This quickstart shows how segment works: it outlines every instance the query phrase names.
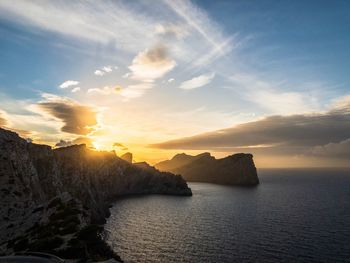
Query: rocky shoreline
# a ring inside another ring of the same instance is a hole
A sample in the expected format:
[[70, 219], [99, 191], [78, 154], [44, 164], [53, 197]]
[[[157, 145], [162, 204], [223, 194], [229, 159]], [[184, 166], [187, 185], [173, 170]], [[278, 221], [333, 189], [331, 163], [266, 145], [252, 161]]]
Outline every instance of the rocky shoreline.
[[90, 261], [98, 261], [110, 259], [121, 260], [102, 239], [103, 225], [109, 215], [109, 206], [117, 197], [132, 194], [172, 194], [188, 196], [192, 195], [191, 190], [181, 176], [166, 172], [161, 172], [147, 165], [134, 165], [116, 156], [114, 152], [99, 152], [88, 149], [85, 145], [76, 145], [53, 150], [50, 146], [34, 144], [26, 141], [13, 132], [0, 128], [0, 222], [0, 254], [6, 255], [21, 252], [31, 251], [51, 253], [60, 257]]

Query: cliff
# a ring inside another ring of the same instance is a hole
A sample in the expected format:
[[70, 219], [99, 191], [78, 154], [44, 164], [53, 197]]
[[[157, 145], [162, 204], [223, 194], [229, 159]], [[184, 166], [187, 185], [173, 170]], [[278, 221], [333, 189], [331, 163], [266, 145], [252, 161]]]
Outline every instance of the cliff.
[[162, 171], [167, 171], [181, 175], [188, 181], [204, 182], [231, 185], [255, 185], [259, 184], [256, 168], [254, 164], [253, 157], [251, 154], [246, 154], [242, 153], [236, 154], [220, 159], [216, 159], [208, 153], [200, 154], [196, 156], [191, 156], [183, 153], [174, 156], [171, 160], [166, 160], [155, 165], [156, 168]]
[[[109, 205], [117, 196], [131, 194], [166, 194], [191, 195], [191, 191], [181, 176], [155, 170], [150, 170], [141, 168], [117, 157], [114, 152], [97, 152], [89, 149], [84, 145], [76, 145], [52, 150], [49, 146], [30, 143], [20, 137], [15, 133], [0, 128], [0, 253], [7, 253], [30, 250], [50, 252], [63, 256], [72, 254], [77, 257], [88, 257], [92, 255], [98, 259], [102, 256], [113, 257], [113, 252], [101, 243], [101, 239], [97, 237], [102, 230], [98, 227], [94, 227], [96, 223], [104, 223], [109, 214]], [[85, 254], [87, 248], [92, 250]]]

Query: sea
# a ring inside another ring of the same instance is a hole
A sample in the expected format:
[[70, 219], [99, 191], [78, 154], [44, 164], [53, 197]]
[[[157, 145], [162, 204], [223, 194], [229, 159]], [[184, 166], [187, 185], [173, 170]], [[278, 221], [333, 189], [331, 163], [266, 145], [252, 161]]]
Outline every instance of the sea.
[[116, 201], [111, 209], [111, 215], [105, 227], [107, 241], [126, 263], [142, 262], [159, 263], [185, 262], [194, 263], [271, 262], [350, 262], [350, 169], [259, 169], [260, 186], [252, 187], [225, 186], [205, 183], [188, 183], [193, 192], [193, 197], [155, 195], [126, 197]]

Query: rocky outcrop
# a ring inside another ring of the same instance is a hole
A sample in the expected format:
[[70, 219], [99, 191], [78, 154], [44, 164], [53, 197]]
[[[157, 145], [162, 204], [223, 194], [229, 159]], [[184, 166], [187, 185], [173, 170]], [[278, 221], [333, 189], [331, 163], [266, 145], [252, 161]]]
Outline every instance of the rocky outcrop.
[[130, 163], [134, 162], [133, 161], [133, 157], [132, 153], [128, 152], [122, 155], [121, 156], [120, 158]]
[[259, 180], [257, 175], [257, 171], [251, 154], [246, 154], [242, 153], [236, 154], [220, 159], [216, 159], [208, 153], [200, 154], [196, 156], [191, 156], [183, 153], [174, 156], [171, 160], [161, 162], [155, 165], [156, 168], [162, 171], [166, 171], [182, 175], [187, 181], [205, 182], [212, 183], [230, 185], [244, 185], [246, 186], [259, 184]]
[[[109, 205], [117, 196], [129, 194], [166, 194], [191, 195], [191, 191], [184, 180], [179, 176], [169, 173], [143, 169], [117, 157], [114, 152], [99, 152], [88, 149], [85, 145], [76, 145], [52, 150], [49, 146], [30, 143], [20, 137], [15, 133], [0, 128], [0, 252], [24, 251], [29, 249], [42, 250], [62, 254], [73, 247], [79, 246], [85, 250], [88, 246], [101, 248], [97, 252], [93, 249], [93, 253], [108, 253], [108, 249], [102, 245], [98, 245], [94, 234], [89, 234], [94, 242], [90, 240], [82, 244], [83, 240], [80, 231], [89, 232], [85, 229], [96, 223], [104, 223], [105, 219], [109, 214]], [[48, 241], [51, 245], [47, 249], [40, 249], [40, 244], [45, 245]], [[47, 235], [42, 236], [38, 233], [38, 229], [45, 230]], [[46, 240], [48, 236], [57, 238], [54, 240]], [[70, 225], [69, 229], [65, 230], [66, 225]]]

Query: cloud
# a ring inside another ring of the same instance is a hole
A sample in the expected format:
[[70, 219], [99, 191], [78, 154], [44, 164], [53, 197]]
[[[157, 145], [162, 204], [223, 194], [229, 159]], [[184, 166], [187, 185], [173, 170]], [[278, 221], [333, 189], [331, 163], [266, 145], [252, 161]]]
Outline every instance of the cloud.
[[342, 141], [338, 143], [330, 143], [325, 145], [319, 146], [314, 147], [310, 152], [311, 154], [315, 156], [319, 156], [323, 157], [323, 156], [335, 158], [350, 158], [350, 137], [349, 139]]
[[129, 85], [127, 88], [119, 90], [119, 94], [122, 96], [127, 100], [129, 99], [136, 98], [143, 96], [146, 92], [148, 90], [154, 87], [152, 83], [147, 83], [141, 83], [133, 85]]
[[110, 95], [113, 94], [119, 95], [125, 98], [126, 100], [140, 97], [145, 94], [146, 91], [154, 87], [152, 83], [146, 83], [141, 83], [127, 86], [127, 88], [123, 88], [119, 86], [113, 86], [115, 87], [107, 86], [106, 86], [102, 88], [94, 88], [88, 89], [87, 93], [90, 94]]
[[170, 83], [174, 81], [175, 79], [174, 78], [170, 78], [169, 80], [168, 78], [168, 83]]
[[62, 98], [54, 95], [48, 94], [43, 95], [46, 100], [38, 103], [37, 106], [39, 110], [63, 122], [64, 124], [60, 131], [64, 132], [82, 135], [86, 135], [93, 131], [95, 126], [97, 125], [97, 114], [96, 110], [92, 107], [85, 105], [80, 104], [72, 100], [66, 98]]
[[350, 99], [344, 101], [336, 107], [330, 108], [327, 112], [310, 114], [304, 114], [285, 116], [271, 116], [257, 121], [240, 124], [230, 128], [215, 131], [152, 145], [152, 147], [167, 149], [187, 149], [196, 150], [203, 149], [219, 151], [257, 151], [269, 154], [306, 154], [311, 153], [320, 155], [323, 154], [346, 154], [349, 152], [345, 147], [349, 145], [350, 133]]
[[88, 147], [93, 147], [93, 140], [87, 137], [79, 137], [75, 139], [72, 142], [72, 144], [77, 144], [77, 145], [81, 144], [85, 144]]
[[122, 144], [117, 142], [116, 142], [114, 144], [113, 142], [113, 147], [121, 148], [123, 150], [127, 150], [129, 149]]
[[132, 78], [144, 81], [151, 82], [161, 77], [174, 68], [177, 63], [169, 57], [167, 48], [163, 45], [157, 45], [150, 49], [147, 49], [143, 51], [138, 53], [136, 57], [133, 59], [132, 63], [129, 67], [132, 73]]
[[132, 75], [130, 74], [132, 73], [128, 72], [126, 73], [121, 77], [124, 78], [128, 78]]
[[60, 141], [55, 144], [55, 147], [66, 147], [74, 145], [84, 144], [88, 146], [88, 147], [92, 147], [92, 139], [91, 139], [87, 137], [78, 137], [78, 138], [71, 140], [65, 140], [61, 139]]
[[100, 70], [95, 70], [94, 74], [98, 76], [102, 76], [106, 74], [104, 71]]
[[0, 113], [0, 127], [5, 126], [6, 126], [8, 122], [7, 121], [1, 112]]
[[13, 123], [9, 121], [9, 117], [6, 112], [0, 110], [0, 127], [10, 130], [17, 133], [20, 136], [24, 138], [27, 138], [33, 136], [33, 132], [31, 131], [14, 128], [10, 127]]
[[111, 66], [104, 66], [103, 69], [106, 73], [112, 72], [112, 70], [113, 70]]
[[34, 132], [26, 130], [18, 129], [14, 128], [10, 128], [6, 127], [6, 129], [8, 129], [12, 131], [17, 133], [20, 137], [25, 138], [27, 140], [29, 139], [33, 141], [30, 137], [32, 137], [34, 134]]
[[75, 86], [79, 84], [79, 81], [72, 80], [68, 80], [64, 82], [59, 86], [59, 87], [63, 89], [69, 88]]
[[88, 89], [87, 93], [94, 94], [92, 93], [96, 93], [104, 95], [109, 95], [114, 93], [116, 94], [120, 92], [121, 88], [120, 86], [116, 86], [112, 87], [110, 86], [106, 86], [102, 88], [94, 88]]
[[[98, 69], [94, 71], [94, 74], [98, 76], [103, 76], [108, 73], [112, 72], [113, 70], [112, 66], [104, 66], [100, 69]], [[119, 68], [115, 66], [114, 68], [117, 69]]]
[[204, 86], [208, 84], [212, 81], [215, 76], [215, 73], [207, 73], [209, 74], [204, 74], [193, 78], [189, 80], [185, 81], [181, 84], [179, 88], [187, 90], [198, 88]]
[[32, 27], [51, 32], [58, 33], [71, 38], [76, 38], [80, 40], [93, 42], [106, 45], [112, 43], [126, 43], [123, 45], [117, 45], [129, 52], [135, 52], [143, 48], [145, 43], [151, 43], [154, 30], [155, 23], [152, 18], [142, 12], [137, 12], [131, 7], [121, 1], [113, 2], [99, 2], [89, 1], [77, 2], [73, 1], [51, 2], [40, 2], [22, 0], [18, 0], [15, 6], [8, 1], [0, 1], [0, 13], [2, 18], [9, 20], [26, 27]]
[[292, 91], [286, 91], [287, 87], [281, 88], [280, 86], [284, 83], [277, 83], [261, 79], [251, 74], [247, 74], [237, 73], [237, 74], [229, 76], [228, 79], [234, 86], [232, 89], [239, 93], [244, 100], [252, 102], [260, 107], [264, 110], [276, 114], [292, 114], [298, 112], [310, 112], [318, 108], [317, 101], [315, 97], [311, 94]]
[[82, 89], [80, 87], [76, 87], [72, 89], [71, 92], [74, 93], [79, 91]]
[[170, 38], [170, 39], [173, 38], [181, 39], [185, 37], [189, 34], [189, 32], [188, 28], [184, 25], [168, 24], [164, 25], [162, 24], [158, 24], [157, 26], [156, 24], [155, 30], [156, 34], [163, 36], [161, 37]]
[[71, 146], [72, 144], [72, 142], [70, 141], [62, 140], [62, 139], [57, 143], [56, 142], [55, 147], [64, 147]]
[[176, 1], [168, 0], [163, 1], [185, 22], [187, 26], [196, 32], [205, 39], [207, 44], [209, 45], [207, 49], [208, 49], [207, 56], [203, 56], [203, 54], [201, 54], [193, 61], [193, 65], [198, 66], [205, 65], [209, 64], [215, 60], [228, 53], [233, 49], [231, 44], [233, 37], [226, 37], [221, 28], [218, 24], [211, 20], [206, 12], [195, 5], [190, 1], [182, 0]]
[[130, 54], [143, 50], [158, 41], [166, 42], [174, 46], [174, 57], [176, 61], [180, 61], [196, 66], [210, 63], [231, 51], [234, 47], [231, 42], [232, 37], [226, 35], [223, 29], [218, 23], [214, 22], [206, 12], [193, 2], [184, 0], [176, 1], [168, 0], [147, 2], [147, 4], [141, 4], [142, 8], [135, 8], [134, 4], [129, 1], [47, 1], [41, 2], [21, 0], [17, 0], [15, 6], [8, 1], [0, 1], [0, 14], [2, 18], [23, 27], [34, 29], [33, 31], [40, 31], [64, 35], [60, 39], [60, 43], [54, 43], [57, 45], [72, 48], [93, 56], [96, 54], [96, 45], [102, 49], [109, 48], [115, 51], [121, 51]]

